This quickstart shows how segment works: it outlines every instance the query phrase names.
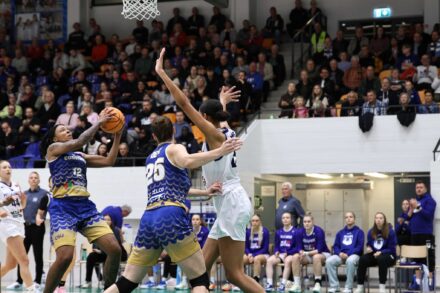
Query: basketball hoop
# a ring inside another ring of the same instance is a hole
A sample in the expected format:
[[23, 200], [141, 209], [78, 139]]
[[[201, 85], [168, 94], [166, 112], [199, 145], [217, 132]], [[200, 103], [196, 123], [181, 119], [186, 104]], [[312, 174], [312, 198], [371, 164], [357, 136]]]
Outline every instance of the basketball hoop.
[[157, 0], [123, 0], [123, 10], [121, 14], [127, 19], [147, 20], [153, 18], [161, 14], [157, 8]]

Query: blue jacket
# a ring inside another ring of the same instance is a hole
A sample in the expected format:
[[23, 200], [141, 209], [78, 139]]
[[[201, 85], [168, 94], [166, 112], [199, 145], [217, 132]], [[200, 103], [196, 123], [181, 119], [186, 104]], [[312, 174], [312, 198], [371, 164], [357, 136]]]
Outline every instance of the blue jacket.
[[264, 81], [263, 78], [260, 73], [256, 72], [254, 73], [249, 73], [247, 77], [247, 81], [252, 87], [253, 92], [260, 91], [263, 89], [263, 85]]
[[397, 235], [410, 235], [410, 218], [408, 215], [408, 213], [402, 212], [402, 214], [398, 217], [403, 219], [404, 222], [401, 224], [397, 221], [396, 220], [395, 230]]
[[383, 254], [390, 254], [394, 256], [396, 256], [396, 252], [397, 238], [394, 229], [393, 229], [390, 224], [389, 230], [389, 234], [387, 238], [386, 239], [382, 237], [381, 233], [379, 232], [375, 240], [372, 236], [371, 234], [372, 230], [371, 229], [368, 231], [367, 242], [367, 246], [368, 246], [373, 249], [373, 253], [379, 251]]
[[410, 225], [411, 234], [428, 234], [433, 235], [433, 227], [434, 217], [436, 206], [436, 202], [428, 192], [422, 196], [418, 198], [418, 206], [411, 216]]
[[353, 228], [349, 229], [346, 225], [342, 230], [337, 233], [334, 243], [333, 249], [335, 255], [339, 255], [341, 252], [346, 254], [350, 256], [354, 254], [357, 255], [363, 255], [363, 250], [365, 238], [364, 233], [358, 226], [354, 226]]
[[122, 211], [121, 207], [117, 206], [109, 206], [105, 208], [104, 209], [101, 213], [103, 216], [108, 215], [110, 216], [114, 225], [120, 229], [122, 229], [123, 220]]

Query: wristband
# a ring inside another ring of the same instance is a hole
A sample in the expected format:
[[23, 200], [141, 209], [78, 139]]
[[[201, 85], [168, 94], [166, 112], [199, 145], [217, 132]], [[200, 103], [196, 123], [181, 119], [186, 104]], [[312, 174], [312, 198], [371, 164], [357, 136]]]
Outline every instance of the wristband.
[[309, 252], [307, 251], [303, 253], [307, 256], [309, 256]]

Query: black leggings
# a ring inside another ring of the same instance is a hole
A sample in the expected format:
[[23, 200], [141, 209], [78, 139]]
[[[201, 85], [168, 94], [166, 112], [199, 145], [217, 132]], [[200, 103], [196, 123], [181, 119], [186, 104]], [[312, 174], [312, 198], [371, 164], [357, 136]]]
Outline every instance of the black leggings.
[[172, 263], [171, 259], [169, 255], [167, 255], [162, 258], [162, 259], [164, 262], [164, 264], [163, 277], [166, 278], [170, 275], [172, 278], [176, 278], [177, 266], [176, 264]]
[[376, 258], [371, 252], [360, 257], [357, 272], [357, 278], [359, 286], [364, 284], [367, 268], [370, 267], [378, 266], [379, 270], [379, 284], [386, 284], [387, 278], [388, 268], [394, 265], [396, 260], [394, 256], [390, 254], [382, 254]]
[[87, 258], [86, 269], [86, 282], [91, 282], [92, 278], [93, 270], [95, 266], [96, 265], [100, 263], [104, 263], [106, 259], [106, 254], [104, 253], [91, 252], [88, 256]]
[[[106, 254], [102, 252], [103, 253], [98, 253], [94, 251], [87, 256], [86, 269], [86, 282], [91, 282], [92, 279], [93, 269], [96, 265], [100, 263], [104, 263], [106, 259]], [[125, 250], [126, 249], [121, 248], [122, 250], [121, 257], [121, 261], [126, 261], [127, 259], [127, 254]], [[102, 276], [100, 270], [96, 272], [98, 273], [99, 278], [101, 282]]]

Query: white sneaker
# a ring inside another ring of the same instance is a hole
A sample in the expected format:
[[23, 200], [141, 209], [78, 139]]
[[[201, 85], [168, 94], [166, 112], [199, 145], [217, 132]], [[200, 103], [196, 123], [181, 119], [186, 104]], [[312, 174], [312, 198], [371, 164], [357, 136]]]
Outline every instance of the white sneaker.
[[92, 286], [91, 282], [87, 282], [83, 284], [79, 287], [82, 289], [85, 289], [92, 288]]
[[39, 288], [34, 284], [33, 285], [25, 289], [24, 292], [35, 293], [39, 293], [41, 292]]
[[352, 293], [352, 289], [348, 288], [343, 288], [345, 289], [341, 292], [344, 293]]
[[329, 293], [333, 293], [340, 292], [339, 288], [329, 288], [328, 291]]
[[362, 287], [357, 287], [354, 292], [355, 293], [364, 293], [364, 288]]
[[316, 282], [312, 290], [313, 293], [320, 293], [321, 291], [321, 287], [320, 283]]
[[380, 284], [379, 287], [379, 293], [386, 293], [387, 291], [386, 290], [386, 286], [384, 284]]
[[232, 291], [239, 292], [242, 290], [238, 287], [234, 285], [232, 288]]
[[7, 290], [15, 290], [20, 289], [24, 286], [23, 285], [17, 282], [15, 282], [6, 287]]
[[179, 284], [175, 286], [175, 290], [188, 290], [189, 288], [188, 283], [185, 281], [181, 281], [180, 284]]
[[301, 292], [301, 286], [299, 284], [295, 283], [293, 283], [293, 284], [289, 289], [288, 291], [290, 292], [294, 292], [299, 293]]

